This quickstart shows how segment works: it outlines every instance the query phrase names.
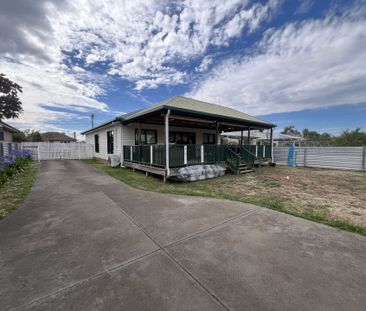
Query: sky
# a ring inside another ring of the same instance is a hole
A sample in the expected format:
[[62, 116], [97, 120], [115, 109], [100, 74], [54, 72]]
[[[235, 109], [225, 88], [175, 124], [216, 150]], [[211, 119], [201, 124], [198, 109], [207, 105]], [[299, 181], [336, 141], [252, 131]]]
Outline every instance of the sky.
[[345, 129], [366, 128], [366, 0], [343, 1], [339, 0], [264, 0], [260, 1], [240, 0], [133, 0], [64, 0], [50, 1], [6, 0], [1, 2], [0, 19], [0, 71], [23, 87], [22, 99], [24, 112], [21, 117], [7, 122], [22, 129], [30, 128], [42, 131], [60, 131], [77, 134], [91, 127], [90, 115], [94, 113], [97, 124], [124, 113], [143, 108], [175, 95], [182, 95], [234, 108], [277, 124], [278, 131], [291, 124], [299, 129], [308, 128], [337, 135]]

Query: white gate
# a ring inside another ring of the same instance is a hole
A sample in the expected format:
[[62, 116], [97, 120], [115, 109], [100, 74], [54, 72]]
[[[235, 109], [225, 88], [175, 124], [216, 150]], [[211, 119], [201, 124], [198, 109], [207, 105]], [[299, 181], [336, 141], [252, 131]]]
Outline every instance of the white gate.
[[52, 143], [44, 142], [25, 142], [21, 144], [23, 149], [27, 149], [32, 151], [32, 159], [40, 161], [41, 160], [51, 160], [74, 159], [89, 159], [93, 158], [93, 145], [85, 143], [74, 142], [66, 143], [60, 143], [56, 142]]

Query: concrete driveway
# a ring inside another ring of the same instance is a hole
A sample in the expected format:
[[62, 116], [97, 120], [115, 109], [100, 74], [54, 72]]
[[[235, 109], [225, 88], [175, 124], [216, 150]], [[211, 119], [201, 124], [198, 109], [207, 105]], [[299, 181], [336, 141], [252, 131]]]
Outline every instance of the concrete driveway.
[[7, 310], [255, 310], [366, 310], [366, 238], [256, 206], [228, 201], [144, 192], [129, 187], [78, 161], [50, 161], [42, 163], [39, 176], [22, 207], [0, 222], [0, 310]]

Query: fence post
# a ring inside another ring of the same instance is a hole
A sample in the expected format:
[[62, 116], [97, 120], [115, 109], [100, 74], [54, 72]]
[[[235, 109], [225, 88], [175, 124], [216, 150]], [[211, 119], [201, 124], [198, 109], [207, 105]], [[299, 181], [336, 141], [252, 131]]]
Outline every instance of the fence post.
[[187, 145], [184, 145], [184, 165], [187, 165]]
[[81, 143], [78, 143], [78, 155], [80, 161], [81, 158]]
[[150, 145], [150, 163], [152, 166], [153, 162], [153, 145]]
[[38, 157], [38, 161], [41, 161], [40, 150], [40, 145], [38, 142], [37, 147]]
[[304, 161], [303, 159], [304, 164], [303, 164], [305, 168], [307, 165], [307, 147], [304, 147]]
[[366, 146], [363, 146], [363, 150], [362, 165], [362, 169], [365, 173], [366, 169]]

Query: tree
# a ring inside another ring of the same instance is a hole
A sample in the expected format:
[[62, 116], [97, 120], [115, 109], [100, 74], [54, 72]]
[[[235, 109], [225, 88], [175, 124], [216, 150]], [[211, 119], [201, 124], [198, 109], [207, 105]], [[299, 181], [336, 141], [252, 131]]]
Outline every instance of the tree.
[[299, 136], [302, 134], [296, 129], [295, 129], [294, 125], [289, 125], [291, 126], [286, 126], [282, 132], [280, 133], [282, 134], [286, 134]]
[[22, 104], [18, 97], [18, 93], [22, 93], [22, 87], [16, 83], [11, 81], [10, 79], [6, 78], [4, 74], [0, 73], [0, 119], [18, 118], [23, 111]]
[[22, 131], [13, 135], [13, 138], [14, 142], [38, 142], [42, 141], [42, 137], [39, 131], [36, 131], [28, 129], [29, 130]]
[[366, 132], [362, 132], [360, 128], [355, 128], [357, 129], [351, 131], [349, 130], [343, 131], [341, 135], [335, 139], [335, 144], [338, 146], [361, 146], [366, 145]]

